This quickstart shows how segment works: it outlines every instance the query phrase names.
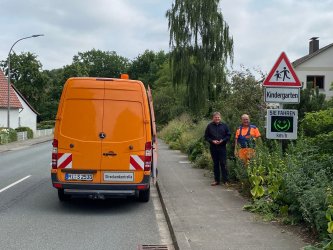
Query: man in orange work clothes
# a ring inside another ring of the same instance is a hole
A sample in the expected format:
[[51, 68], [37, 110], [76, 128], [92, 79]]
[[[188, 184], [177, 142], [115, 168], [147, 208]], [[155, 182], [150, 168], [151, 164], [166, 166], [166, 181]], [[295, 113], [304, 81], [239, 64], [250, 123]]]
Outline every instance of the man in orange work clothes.
[[250, 120], [249, 115], [245, 114], [244, 113], [241, 117], [241, 122], [242, 122], [241, 126], [237, 129], [235, 136], [235, 156], [236, 156], [240, 159], [241, 159], [245, 166], [247, 166], [249, 160], [254, 156], [255, 152], [255, 141], [261, 136], [259, 131], [257, 127], [254, 125], [250, 124]]

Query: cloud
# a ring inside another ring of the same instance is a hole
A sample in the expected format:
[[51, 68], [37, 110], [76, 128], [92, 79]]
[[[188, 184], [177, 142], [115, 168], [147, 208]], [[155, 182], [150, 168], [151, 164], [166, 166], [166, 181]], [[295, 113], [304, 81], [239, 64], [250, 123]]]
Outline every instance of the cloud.
[[[30, 39], [18, 43], [14, 49], [17, 53], [29, 51], [37, 55], [45, 69], [59, 68], [72, 62], [72, 57], [78, 53], [88, 51], [94, 48], [106, 51], [116, 51], [118, 55], [132, 59], [143, 53], [145, 49], [169, 51], [169, 35], [165, 13], [171, 6], [173, 0], [97, 0], [93, 1], [83, 0], [27, 0], [23, 1], [15, 0], [1, 0], [0, 19], [2, 26], [0, 53], [0, 60], [5, 60], [11, 45], [19, 38], [33, 34], [44, 33], [45, 37]], [[292, 62], [308, 53], [308, 39], [314, 36], [320, 37], [320, 48], [333, 42], [332, 32], [328, 27], [333, 27], [333, 0], [322, 0], [318, 1], [308, 0], [299, 1], [295, 0], [222, 0], [220, 6], [225, 19], [230, 27], [230, 32], [234, 39], [234, 68], [238, 68], [241, 64], [248, 68], [258, 68], [267, 73], [283, 50]]]
[[129, 0], [99, 0], [91, 1], [73, 0], [69, 1], [65, 0], [54, 1], [50, 0], [30, 0], [26, 1], [10, 0], [3, 0], [5, 8], [0, 10], [0, 23], [10, 23], [6, 26], [6, 35], [3, 39], [0, 51], [0, 59], [5, 60], [9, 49], [13, 42], [22, 37], [42, 32], [46, 37], [27, 40], [16, 45], [14, 49], [17, 53], [29, 51], [36, 54], [46, 69], [58, 68], [71, 63], [73, 56], [80, 52], [88, 51], [94, 48], [106, 51], [115, 51], [120, 55], [132, 59], [147, 49], [156, 50], [168, 50], [168, 36], [167, 21], [165, 17], [165, 13], [172, 1], [158, 0], [143, 0], [139, 1]]
[[253, 0], [236, 0], [232, 1], [222, 1], [222, 9], [225, 19], [230, 26], [230, 30], [234, 38], [235, 46], [235, 67], [242, 64], [249, 68], [261, 68], [265, 73], [269, 71], [282, 51], [285, 51], [291, 61], [298, 59], [308, 53], [308, 39], [314, 36], [319, 36], [321, 47], [333, 42], [332, 35], [328, 32], [327, 27], [333, 27], [333, 9], [331, 8], [333, 1], [329, 0], [323, 1], [317, 1], [305, 0], [301, 1], [291, 0], [269, 0], [265, 1]]

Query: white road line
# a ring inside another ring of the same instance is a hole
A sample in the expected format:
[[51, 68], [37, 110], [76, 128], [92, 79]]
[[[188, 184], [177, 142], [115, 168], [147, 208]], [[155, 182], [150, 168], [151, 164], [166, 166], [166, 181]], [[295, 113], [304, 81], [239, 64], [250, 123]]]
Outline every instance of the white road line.
[[11, 184], [0, 190], [0, 193], [8, 189], [21, 182], [25, 180], [30, 177], [32, 176], [30, 175], [27, 176]]

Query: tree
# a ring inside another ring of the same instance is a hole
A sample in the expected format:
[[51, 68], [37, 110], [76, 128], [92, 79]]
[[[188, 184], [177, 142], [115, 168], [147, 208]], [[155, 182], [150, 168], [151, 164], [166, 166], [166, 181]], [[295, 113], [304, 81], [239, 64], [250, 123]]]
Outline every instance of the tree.
[[[11, 54], [11, 81], [33, 107], [38, 111], [42, 101], [44, 93], [44, 89], [47, 81], [47, 77], [42, 73], [42, 64], [37, 60], [37, 56], [29, 52], [25, 53], [21, 53], [19, 56], [15, 53]], [[7, 62], [4, 62], [2, 66], [5, 70], [7, 77], [8, 75], [8, 67]]]
[[79, 77], [88, 76], [87, 71], [83, 64], [75, 63], [71, 63], [73, 64], [67, 65], [60, 69], [48, 70], [44, 70], [43, 72], [47, 77], [47, 83], [44, 92], [43, 105], [39, 105], [39, 114], [40, 112], [39, 120], [54, 120], [56, 116], [58, 105], [63, 88], [64, 85], [67, 79], [71, 77]]
[[152, 51], [148, 50], [147, 50], [141, 55], [140, 55], [133, 60], [130, 65], [128, 71], [129, 74], [131, 79], [135, 79], [140, 80], [145, 84], [148, 85], [148, 84], [153, 88], [154, 88], [156, 84], [156, 80], [158, 79], [157, 73], [161, 68], [164, 63], [168, 60], [168, 55], [163, 51], [156, 53]]
[[240, 71], [234, 71], [229, 74], [230, 81], [229, 89], [225, 88], [226, 95], [223, 96], [217, 95], [217, 100], [213, 104], [214, 109], [223, 111], [223, 118], [228, 124], [231, 130], [234, 131], [238, 127], [240, 123], [240, 119], [241, 115], [245, 113], [250, 115], [251, 123], [252, 122], [258, 126], [261, 133], [263, 134], [264, 130], [266, 110], [266, 105], [264, 101], [263, 94], [263, 90], [261, 86], [261, 81], [256, 80], [254, 76], [249, 69], [244, 68]]
[[314, 88], [313, 87], [312, 88], [313, 84], [312, 82], [308, 82], [306, 88], [300, 90], [300, 103], [298, 104], [289, 104], [285, 105], [286, 110], [287, 109], [298, 109], [298, 116], [299, 120], [302, 120], [307, 112], [318, 111], [327, 108], [328, 104], [325, 100], [325, 94], [319, 92], [319, 90], [318, 86]]
[[156, 117], [156, 121], [160, 127], [160, 125], [164, 125], [176, 117], [188, 111], [184, 104], [184, 100], [182, 97], [185, 91], [185, 86], [180, 86], [176, 93], [172, 85], [171, 76], [171, 68], [167, 60], [161, 67], [157, 74], [156, 87], [154, 91], [152, 92], [154, 101], [154, 109]]
[[166, 14], [169, 24], [171, 53], [170, 54], [170, 61], [173, 73], [172, 77], [174, 86], [185, 84], [187, 87], [187, 105], [193, 112], [197, 113], [200, 111], [206, 112], [208, 100], [213, 100], [214, 85], [226, 82], [226, 73], [225, 71], [227, 60], [233, 58], [233, 40], [229, 34], [229, 27], [225, 21], [219, 7], [219, 0], [175, 0], [171, 8]]
[[115, 51], [108, 51], [104, 52], [100, 50], [93, 50], [85, 52], [80, 52], [73, 57], [73, 64], [77, 65], [81, 65], [81, 67], [87, 70], [88, 76], [93, 77], [104, 77], [119, 78], [120, 74], [126, 72], [128, 65], [128, 59], [117, 55]]

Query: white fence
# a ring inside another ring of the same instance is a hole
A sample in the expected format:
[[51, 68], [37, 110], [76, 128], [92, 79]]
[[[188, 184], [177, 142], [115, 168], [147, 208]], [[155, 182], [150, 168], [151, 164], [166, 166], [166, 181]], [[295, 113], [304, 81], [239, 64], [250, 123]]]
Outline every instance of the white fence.
[[52, 135], [54, 131], [54, 129], [45, 129], [41, 130], [37, 130], [34, 134], [34, 138], [41, 137], [41, 136], [45, 136]]
[[17, 141], [21, 141], [26, 140], [28, 139], [27, 132], [28, 131], [25, 131], [21, 132], [17, 132]]
[[[53, 127], [52, 129], [48, 129], [38, 130], [35, 132], [34, 133], [34, 138], [38, 138], [39, 137], [52, 135], [54, 131]], [[27, 132], [28, 131], [23, 131], [25, 132], [17, 132], [17, 141], [21, 141], [26, 140], [28, 139]], [[1, 133], [0, 136], [0, 144], [5, 144], [9, 142], [9, 134], [5, 134]]]

